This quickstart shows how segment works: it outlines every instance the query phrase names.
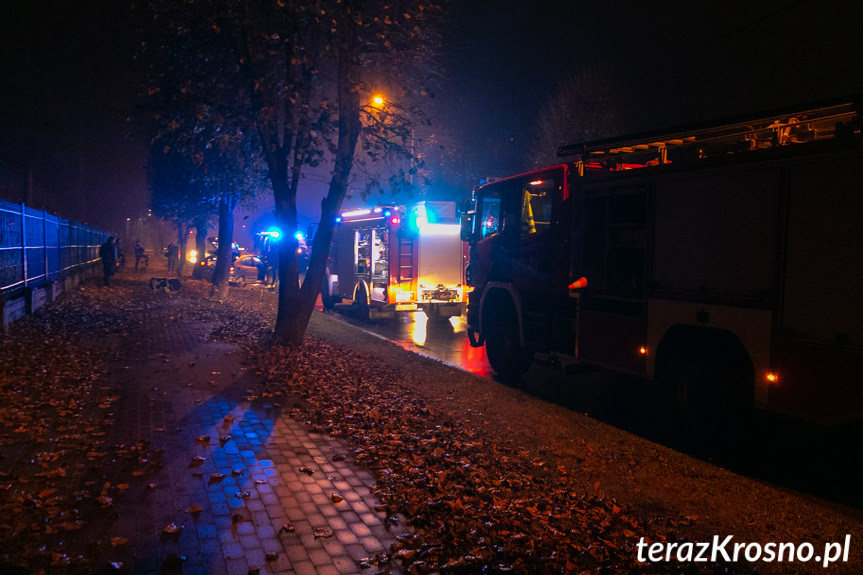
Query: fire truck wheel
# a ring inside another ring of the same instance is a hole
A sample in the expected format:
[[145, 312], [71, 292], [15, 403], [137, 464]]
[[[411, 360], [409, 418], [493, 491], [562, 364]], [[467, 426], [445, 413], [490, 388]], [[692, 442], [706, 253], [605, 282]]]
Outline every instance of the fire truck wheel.
[[523, 348], [520, 341], [517, 318], [511, 307], [507, 306], [498, 313], [486, 313], [483, 329], [487, 356], [490, 364], [501, 380], [510, 385], [517, 385], [521, 379], [521, 375], [529, 369], [533, 356]]
[[425, 314], [430, 321], [436, 321], [441, 319], [440, 309], [438, 305], [433, 304], [429, 304], [425, 306], [424, 305], [423, 310]]
[[366, 284], [360, 283], [356, 286], [355, 293], [355, 298], [353, 306], [355, 312], [360, 319], [368, 320], [370, 316], [369, 304], [369, 300], [365, 285]]
[[718, 354], [706, 354], [695, 358], [679, 371], [676, 381], [676, 402], [678, 414], [687, 430], [715, 440], [728, 439], [744, 430], [752, 402], [752, 386], [747, 384], [746, 370], [741, 366]]

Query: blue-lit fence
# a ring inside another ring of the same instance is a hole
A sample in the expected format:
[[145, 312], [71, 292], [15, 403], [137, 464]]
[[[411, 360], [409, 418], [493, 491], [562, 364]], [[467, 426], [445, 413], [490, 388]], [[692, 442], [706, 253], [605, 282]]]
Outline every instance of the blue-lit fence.
[[39, 286], [85, 269], [99, 258], [99, 247], [109, 233], [78, 223], [67, 220], [40, 210], [30, 208], [23, 204], [17, 204], [0, 200], [0, 292], [6, 293], [22, 288]]

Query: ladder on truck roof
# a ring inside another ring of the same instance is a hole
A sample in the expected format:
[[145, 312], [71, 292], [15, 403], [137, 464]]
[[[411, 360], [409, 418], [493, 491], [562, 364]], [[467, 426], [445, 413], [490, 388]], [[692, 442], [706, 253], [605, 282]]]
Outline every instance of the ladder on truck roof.
[[577, 156], [579, 162], [605, 164], [605, 168], [620, 169], [669, 163], [675, 159], [697, 159], [835, 138], [860, 132], [858, 110], [854, 103], [846, 102], [790, 112], [778, 113], [736, 120], [719, 124], [696, 126], [691, 128], [631, 137], [565, 145], [558, 148], [558, 157]]

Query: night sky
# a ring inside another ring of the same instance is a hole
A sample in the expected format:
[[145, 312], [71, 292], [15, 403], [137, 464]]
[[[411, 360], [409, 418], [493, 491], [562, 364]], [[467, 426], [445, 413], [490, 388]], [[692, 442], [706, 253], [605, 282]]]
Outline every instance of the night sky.
[[453, 90], [447, 97], [455, 97], [461, 109], [470, 110], [459, 124], [464, 138], [473, 138], [472, 152], [498, 151], [499, 155], [478, 160], [495, 175], [525, 169], [518, 163], [530, 141], [530, 129], [538, 108], [555, 89], [556, 81], [573, 70], [586, 69], [606, 78], [620, 97], [626, 133], [635, 133], [708, 121], [863, 92], [863, 2], [843, 0], [710, 1], [612, 2], [603, 0], [545, 1], [541, 10], [531, 3], [506, 0], [462, 1], [456, 12], [459, 31], [450, 47], [450, 74]]
[[[465, 194], [475, 182], [469, 178], [516, 173], [523, 169], [536, 115], [561, 78], [576, 69], [598, 70], [622, 99], [626, 131], [635, 132], [693, 123], [863, 92], [863, 1], [819, 0], [610, 2], [602, 0], [527, 2], [507, 0], [457, 0], [451, 11], [442, 58], [446, 81], [435, 96], [449, 112], [435, 119], [441, 131], [449, 132], [464, 163]], [[29, 199], [56, 213], [106, 227], [143, 214], [148, 206], [144, 172], [146, 137], [136, 104], [137, 71], [131, 56], [135, 44], [123, 14], [112, 0], [1, 0], [0, 15], [0, 170], [17, 175], [32, 167], [37, 190]], [[19, 202], [21, 186], [7, 175], [4, 195]]]
[[[112, 0], [89, 0], [85, 2], [1, 0], [0, 7], [0, 161], [17, 174], [32, 169], [34, 190], [27, 203], [63, 216], [108, 229], [128, 217], [145, 213], [149, 206], [144, 176], [145, 152], [143, 133], [137, 122], [136, 93], [138, 89], [138, 77], [131, 57], [134, 39], [126, 25], [125, 15]], [[20, 184], [14, 181], [11, 192], [20, 192]]]

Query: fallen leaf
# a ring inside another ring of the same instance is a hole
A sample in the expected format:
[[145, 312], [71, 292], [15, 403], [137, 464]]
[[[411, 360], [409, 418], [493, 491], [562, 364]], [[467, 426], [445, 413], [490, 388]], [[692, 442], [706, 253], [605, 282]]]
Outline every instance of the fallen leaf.
[[278, 533], [280, 535], [284, 533], [292, 533], [296, 530], [292, 523], [288, 522], [284, 524], [283, 524]]
[[61, 523], [61, 527], [67, 531], [75, 531], [79, 530], [84, 527], [84, 522], [79, 520], [74, 521], [69, 521]]

